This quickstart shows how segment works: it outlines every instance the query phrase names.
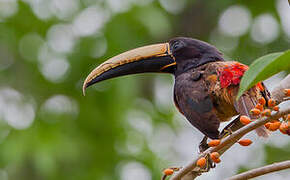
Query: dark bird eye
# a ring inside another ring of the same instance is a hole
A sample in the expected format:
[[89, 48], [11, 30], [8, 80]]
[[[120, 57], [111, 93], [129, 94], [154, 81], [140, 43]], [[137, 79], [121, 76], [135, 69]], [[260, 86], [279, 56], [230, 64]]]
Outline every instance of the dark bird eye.
[[181, 49], [185, 46], [183, 42], [178, 41], [176, 42], [172, 45], [172, 50], [176, 52], [177, 51]]

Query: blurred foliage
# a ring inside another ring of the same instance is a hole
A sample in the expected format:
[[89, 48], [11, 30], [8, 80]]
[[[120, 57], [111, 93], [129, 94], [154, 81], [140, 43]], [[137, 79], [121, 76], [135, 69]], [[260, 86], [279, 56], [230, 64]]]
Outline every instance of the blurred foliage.
[[252, 87], [259, 82], [263, 81], [278, 73], [282, 71], [289, 71], [290, 69], [290, 62], [289, 64], [290, 56], [290, 50], [287, 51], [283, 53], [274, 53], [266, 55], [257, 59], [249, 66], [249, 70], [247, 70], [241, 81], [240, 86], [239, 92], [237, 98], [237, 99], [247, 90]]
[[[124, 179], [124, 165], [128, 162], [139, 162], [148, 170], [139, 174], [139, 179], [146, 179], [145, 175], [159, 180], [161, 169], [176, 162], [168, 158], [163, 158], [154, 151], [150, 142], [155, 136], [160, 126], [172, 129], [173, 133], [177, 133], [183, 126], [176, 119], [176, 111], [173, 107], [170, 95], [165, 103], [159, 98], [160, 84], [172, 85], [172, 78], [165, 75], [137, 75], [110, 80], [99, 84], [89, 89], [85, 98], [81, 92], [81, 85], [88, 72], [106, 59], [129, 49], [153, 43], [167, 41], [174, 36], [187, 36], [207, 41], [215, 45], [224, 52], [227, 59], [234, 59], [249, 65], [253, 59], [272, 52], [279, 52], [289, 48], [290, 37], [281, 26], [281, 15], [278, 11], [283, 0], [230, 1], [190, 0], [161, 0], [157, 1], [145, 0], [140, 1], [136, 0], [76, 0], [72, 1], [44, 0], [8, 0], [0, 2], [0, 169], [0, 179], [20, 179], [24, 180], [59, 179], [79, 180], [104, 179]], [[220, 19], [225, 10], [235, 6], [242, 8], [243, 12], [250, 13], [250, 25], [244, 32], [234, 37], [222, 32], [219, 27]], [[256, 42], [251, 35], [252, 19], [266, 13], [278, 24], [278, 29], [263, 41]], [[290, 152], [280, 148], [266, 147], [266, 163], [289, 158]], [[141, 121], [137, 121], [135, 125], [128, 120], [132, 112], [138, 112], [138, 117], [143, 113], [152, 125], [146, 130]], [[168, 148], [165, 154], [169, 152], [174, 155], [175, 151]]]

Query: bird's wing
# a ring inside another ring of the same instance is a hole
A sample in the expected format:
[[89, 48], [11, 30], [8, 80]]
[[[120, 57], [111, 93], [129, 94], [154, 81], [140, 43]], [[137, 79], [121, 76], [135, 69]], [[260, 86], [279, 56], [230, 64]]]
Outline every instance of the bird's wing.
[[[197, 76], [189, 73], [184, 73], [184, 75], [179, 75], [176, 79], [174, 90], [174, 100], [176, 105], [179, 110], [187, 119], [192, 125], [198, 129], [207, 136], [213, 139], [217, 139], [219, 135], [218, 127], [220, 123], [215, 111], [213, 104], [204, 80], [203, 78], [196, 79], [191, 76]], [[197, 75], [200, 76], [202, 75]]]

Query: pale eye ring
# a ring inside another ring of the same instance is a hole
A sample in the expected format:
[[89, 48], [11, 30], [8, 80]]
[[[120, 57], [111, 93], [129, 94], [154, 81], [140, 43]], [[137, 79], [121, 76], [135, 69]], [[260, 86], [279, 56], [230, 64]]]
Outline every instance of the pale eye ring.
[[185, 48], [185, 44], [184, 43], [180, 41], [176, 41], [172, 46], [172, 51], [176, 52], [177, 51], [183, 48], [184, 46]]

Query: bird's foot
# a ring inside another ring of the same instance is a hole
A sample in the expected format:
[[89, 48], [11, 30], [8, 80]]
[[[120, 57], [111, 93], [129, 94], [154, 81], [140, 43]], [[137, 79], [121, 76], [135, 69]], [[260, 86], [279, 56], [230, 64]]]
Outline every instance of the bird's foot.
[[219, 138], [221, 140], [232, 134], [233, 132], [230, 127], [229, 128], [223, 129], [224, 130], [220, 133]]
[[199, 173], [208, 172], [211, 168], [215, 168], [216, 166], [216, 165], [212, 160], [210, 157], [210, 154], [208, 153], [204, 156], [206, 160], [206, 164], [204, 168], [200, 168], [198, 171]]
[[224, 128], [221, 132], [219, 136], [220, 139], [224, 139], [226, 137], [230, 135], [237, 130], [244, 126], [240, 121], [240, 116], [238, 116], [233, 120], [225, 127]]
[[206, 136], [204, 136], [204, 137], [200, 143], [199, 146], [199, 153], [201, 153], [205, 151], [205, 150], [209, 148], [209, 144], [208, 146], [207, 141], [208, 137]]
[[214, 163], [212, 159], [211, 159], [209, 154], [208, 153], [207, 158], [208, 164], [207, 162], [209, 169], [211, 168], [215, 168], [216, 166], [215, 161]]

